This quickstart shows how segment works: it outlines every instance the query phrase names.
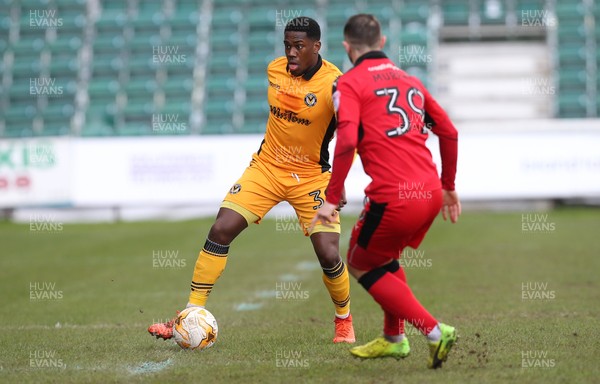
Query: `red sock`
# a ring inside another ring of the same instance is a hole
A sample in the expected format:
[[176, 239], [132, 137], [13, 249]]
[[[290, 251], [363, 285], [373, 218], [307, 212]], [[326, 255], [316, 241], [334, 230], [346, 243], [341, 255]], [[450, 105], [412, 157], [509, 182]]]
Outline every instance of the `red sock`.
[[[404, 319], [399, 318], [395, 316], [391, 313], [384, 310], [384, 326], [383, 330], [385, 335], [393, 336], [400, 335], [405, 333], [405, 323]], [[383, 268], [398, 278], [405, 283], [407, 282], [405, 273], [402, 267], [396, 259]]]
[[437, 321], [421, 304], [414, 296], [409, 286], [399, 278], [381, 268], [377, 268], [364, 275], [359, 281], [368, 291], [371, 296], [380, 304], [384, 311], [388, 313], [396, 319], [404, 319], [420, 330], [425, 336], [437, 325]]

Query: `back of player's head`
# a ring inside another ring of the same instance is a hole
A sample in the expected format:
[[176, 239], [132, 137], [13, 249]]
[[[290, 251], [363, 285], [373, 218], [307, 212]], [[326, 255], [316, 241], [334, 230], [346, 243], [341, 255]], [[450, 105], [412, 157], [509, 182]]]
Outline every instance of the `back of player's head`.
[[353, 46], [357, 46], [376, 47], [381, 38], [381, 29], [380, 24], [376, 17], [370, 14], [358, 14], [351, 17], [346, 23], [344, 29], [344, 36], [346, 41]]
[[321, 32], [319, 24], [313, 19], [308, 17], [297, 17], [289, 21], [286, 25], [284, 32], [292, 31], [297, 32], [305, 32], [308, 38], [312, 40], [316, 41], [320, 40], [321, 36]]

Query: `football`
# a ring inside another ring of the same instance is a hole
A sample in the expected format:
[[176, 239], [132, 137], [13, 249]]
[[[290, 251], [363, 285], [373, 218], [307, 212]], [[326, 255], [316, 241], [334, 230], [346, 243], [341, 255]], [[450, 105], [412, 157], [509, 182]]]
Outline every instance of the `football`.
[[196, 307], [190, 307], [180, 312], [173, 326], [173, 333], [174, 339], [178, 345], [184, 349], [195, 350], [202, 350], [211, 347], [217, 339], [218, 331], [218, 327], [216, 319], [209, 311], [204, 308]]

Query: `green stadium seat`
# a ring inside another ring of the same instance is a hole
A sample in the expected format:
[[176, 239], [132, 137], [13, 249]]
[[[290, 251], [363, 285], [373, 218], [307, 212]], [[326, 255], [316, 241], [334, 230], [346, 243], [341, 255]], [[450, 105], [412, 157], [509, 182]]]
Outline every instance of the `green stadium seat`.
[[216, 99], [208, 99], [205, 103], [204, 110], [207, 115], [215, 116], [219, 116], [226, 115], [230, 117], [232, 116], [234, 109], [233, 100], [220, 100]]
[[120, 30], [129, 22], [127, 15], [124, 10], [118, 9], [104, 9], [99, 19], [96, 21], [95, 26], [97, 30], [110, 33], [114, 33], [119, 30]]
[[130, 81], [125, 84], [123, 84], [125, 92], [129, 95], [142, 95], [146, 96], [153, 93], [157, 90], [158, 87], [155, 79], [141, 79], [140, 80]]
[[402, 29], [400, 33], [399, 41], [402, 46], [415, 45], [421, 45], [426, 46], [428, 42], [428, 35], [429, 33], [426, 25], [418, 23], [410, 23], [405, 25]]
[[230, 119], [228, 120], [212, 120], [207, 122], [202, 125], [200, 129], [200, 133], [204, 135], [218, 135], [225, 134], [233, 132], [233, 126]]
[[506, 24], [506, 2], [480, 2], [479, 13], [481, 24], [485, 25], [500, 24]]
[[137, 61], [143, 57], [150, 58], [150, 59], [154, 58], [155, 53], [159, 53], [166, 49], [161, 46], [161, 41], [159, 35], [137, 35], [127, 42], [127, 47], [130, 54], [130, 60]]
[[195, 30], [200, 21], [199, 18], [200, 17], [198, 11], [195, 9], [185, 10], [187, 9], [176, 9], [174, 13], [169, 16], [166, 20], [166, 23], [172, 27], [178, 30], [182, 29], [191, 30]]
[[136, 73], [141, 75], [154, 73], [159, 68], [160, 64], [154, 60], [151, 50], [148, 54], [144, 54], [132, 57], [130, 57], [126, 65], [130, 72], [131, 73]]
[[178, 91], [184, 93], [186, 92], [191, 93], [194, 83], [193, 74], [191, 73], [187, 74], [169, 73], [169, 76], [165, 80], [161, 87], [168, 90]]
[[15, 43], [10, 45], [9, 48], [15, 55], [22, 56], [30, 57], [39, 55], [45, 45], [44, 39], [37, 37], [32, 38], [22, 38]]
[[120, 30], [116, 33], [108, 34], [96, 36], [93, 43], [93, 49], [95, 53], [110, 53], [114, 54], [119, 52], [125, 45], [125, 40]]
[[28, 137], [33, 135], [33, 120], [36, 115], [36, 109], [32, 106], [14, 106], [4, 112], [4, 130], [3, 137]]
[[235, 53], [238, 51], [236, 47], [240, 42], [240, 38], [238, 32], [232, 33], [215, 33], [211, 34], [210, 41], [212, 50], [219, 51], [225, 50], [226, 51], [231, 51]]
[[155, 0], [153, 1], [140, 1], [138, 4], [138, 8], [139, 12], [144, 13], [164, 13], [164, 1], [162, 0]]
[[105, 56], [101, 55], [94, 58], [92, 62], [92, 74], [95, 78], [103, 76], [110, 77], [116, 77], [119, 71], [124, 68], [124, 62], [122, 58], [118, 56]]
[[[7, 10], [5, 14], [5, 12], [0, 12], [0, 32], [2, 36], [8, 36], [12, 23], [11, 15], [10, 14]], [[2, 39], [3, 42], [6, 39]]]
[[441, 2], [442, 9], [443, 21], [445, 25], [468, 25], [469, 21], [470, 14], [469, 3], [465, 1], [449, 0]]
[[574, 4], [570, 4], [564, 1], [556, 3], [555, 10], [556, 14], [559, 20], [559, 23], [565, 20], [571, 19], [582, 20], [585, 16], [585, 10], [583, 2], [579, 1]]
[[353, 4], [349, 4], [344, 1], [335, 1], [330, 3], [329, 7], [327, 9], [326, 17], [328, 24], [336, 24], [343, 26], [349, 17], [357, 13], [357, 11]]
[[[161, 108], [156, 108], [156, 113], [171, 114], [175, 114], [179, 115], [183, 117], [189, 116], [191, 111], [191, 104], [188, 96], [188, 102], [183, 102], [179, 101], [175, 103], [167, 101], [167, 103]], [[188, 117], [186, 117], [187, 121]]]
[[[257, 49], [264, 49], [271, 52], [277, 41], [283, 41], [282, 36], [272, 31], [268, 32], [261, 32], [260, 33], [252, 32], [247, 36], [247, 43], [250, 47], [251, 54], [255, 54]], [[283, 52], [283, 43], [281, 43], [281, 49]]]
[[584, 45], [580, 44], [568, 45], [564, 44], [559, 47], [558, 53], [559, 63], [561, 67], [567, 64], [585, 66], [587, 55], [586, 49]]
[[177, 0], [176, 3], [175, 7], [178, 9], [186, 11], [190, 11], [198, 9], [199, 5], [197, 0]]
[[197, 44], [197, 36], [195, 31], [190, 32], [179, 32], [173, 35], [169, 38], [161, 41], [160, 45], [172, 45], [178, 47], [178, 53], [184, 53], [190, 56], [195, 55]]
[[251, 77], [247, 79], [244, 85], [247, 91], [252, 92], [257, 92], [264, 93], [266, 96], [266, 91], [268, 87], [268, 81], [266, 75], [265, 76], [259, 77]]
[[586, 97], [585, 93], [578, 93], [568, 92], [560, 92], [558, 96], [558, 116], [564, 118], [585, 117], [587, 114]]
[[240, 128], [237, 133], [256, 134], [263, 134], [266, 130], [266, 122], [268, 117], [268, 113], [262, 118], [250, 118], [246, 119], [244, 123]]
[[53, 58], [50, 62], [49, 71], [50, 69], [50, 76], [52, 77], [60, 75], [69, 74], [73, 75], [74, 78], [76, 78], [75, 74], [76, 74], [79, 68], [79, 61], [75, 58], [68, 58], [63, 57], [59, 58]]
[[275, 28], [277, 22], [283, 23], [285, 21], [282, 16], [278, 21], [276, 18], [277, 13], [279, 10], [272, 6], [265, 7], [257, 6], [252, 6], [246, 16], [248, 22], [252, 25], [267, 25]]
[[577, 23], [573, 25], [562, 23], [557, 27], [558, 34], [558, 38], [559, 44], [570, 43], [572, 42], [579, 43], [585, 40], [586, 36], [586, 32], [584, 24]]
[[255, 98], [247, 99], [242, 108], [245, 116], [254, 116], [265, 117], [265, 123], [269, 112], [269, 105], [266, 98], [266, 93], [265, 96], [261, 98]]
[[19, 56], [15, 57], [12, 67], [12, 72], [13, 78], [27, 78], [38, 77], [42, 68], [42, 61], [40, 55], [33, 57], [25, 57]]
[[131, 93], [127, 93], [127, 102], [123, 110], [123, 115], [145, 115], [153, 113], [155, 111], [153, 93], [141, 94]]
[[247, 65], [249, 72], [259, 73], [264, 76], [266, 76], [266, 70], [270, 62], [277, 57], [282, 56], [283, 52], [280, 54], [274, 54], [274, 52], [271, 52], [267, 55], [263, 55], [253, 54], [248, 57]]
[[86, 6], [86, 0], [54, 0], [54, 4], [55, 4], [57, 8], [65, 8], [73, 9], [84, 10]]
[[238, 65], [240, 65], [238, 56], [230, 54], [225, 53], [225, 54], [220, 53], [220, 54], [209, 55], [209, 69], [210, 73], [226, 73], [235, 74], [236, 69]]
[[559, 88], [561, 92], [565, 90], [578, 90], [584, 92], [586, 88], [587, 84], [587, 76], [585, 68], [574, 68], [572, 69], [563, 69], [559, 70], [557, 75]]
[[65, 120], [61, 119], [55, 120], [49, 119], [43, 122], [43, 130], [35, 135], [40, 136], [63, 136], [71, 134], [71, 124], [70, 120]]
[[383, 18], [384, 21], [394, 16], [400, 17], [402, 23], [413, 22], [420, 22], [425, 23], [429, 15], [429, 6], [426, 4], [421, 3], [423, 2], [411, 3], [405, 2], [403, 6], [400, 9], [396, 16], [392, 9], [388, 9], [389, 16], [387, 18]]
[[516, 3], [516, 8], [517, 14], [522, 14], [523, 11], [529, 11], [544, 10], [546, 1], [544, 0], [517, 0]]
[[237, 31], [237, 25], [242, 19], [243, 15], [239, 8], [227, 6], [226, 8], [222, 8], [216, 3], [215, 6], [212, 17], [212, 22], [211, 26], [215, 29], [220, 28], [230, 28]]
[[81, 37], [76, 35], [68, 34], [60, 34], [57, 39], [49, 43], [48, 44], [48, 48], [53, 52], [67, 53], [76, 56], [77, 54], [77, 50], [81, 47], [82, 43]]
[[128, 123], [130, 124], [125, 124], [121, 127], [117, 128], [117, 136], [147, 136], [153, 134], [152, 129], [150, 124], [138, 123]]
[[220, 94], [224, 93], [231, 94], [235, 89], [236, 85], [236, 79], [234, 76], [226, 75], [217, 75], [208, 77], [205, 87], [207, 92], [213, 94]]

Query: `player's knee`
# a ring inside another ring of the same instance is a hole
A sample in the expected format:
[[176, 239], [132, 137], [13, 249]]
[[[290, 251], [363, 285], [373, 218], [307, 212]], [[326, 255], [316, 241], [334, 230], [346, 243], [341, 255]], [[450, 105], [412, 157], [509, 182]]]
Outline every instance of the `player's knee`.
[[218, 219], [214, 223], [209, 232], [208, 237], [213, 242], [223, 245], [229, 245], [235, 238], [239, 232], [234, 230], [234, 226], [226, 220]]
[[319, 260], [319, 262], [322, 268], [326, 268], [328, 269], [333, 268], [337, 266], [341, 260], [341, 259], [337, 251], [333, 252], [316, 253]]
[[338, 265], [341, 260], [339, 253], [339, 249], [338, 245], [339, 241], [339, 235], [337, 234], [320, 232], [321, 233], [316, 233], [311, 236], [311, 241], [313, 242], [313, 246], [321, 267], [329, 269]]
[[337, 266], [341, 260], [338, 249], [334, 244], [326, 244], [316, 247], [315, 249], [319, 262], [322, 268], [328, 269], [333, 268]]

